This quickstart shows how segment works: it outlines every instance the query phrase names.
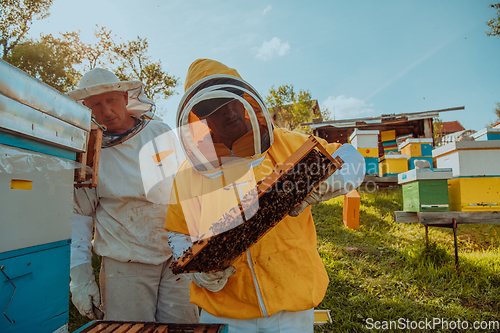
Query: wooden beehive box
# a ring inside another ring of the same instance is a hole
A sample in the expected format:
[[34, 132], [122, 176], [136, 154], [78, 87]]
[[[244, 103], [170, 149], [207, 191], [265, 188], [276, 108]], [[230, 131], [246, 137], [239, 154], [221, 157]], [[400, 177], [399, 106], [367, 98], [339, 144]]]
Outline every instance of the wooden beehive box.
[[[333, 158], [312, 135], [307, 141], [282, 164], [276, 167], [274, 171], [257, 185], [257, 191], [253, 191], [244, 196], [240, 205], [232, 209], [213, 225], [216, 236], [196, 241], [178, 260], [172, 263], [171, 268], [174, 274], [194, 272], [209, 272], [222, 270], [230, 266], [236, 259], [261, 238], [310, 193], [344, 164], [340, 157]], [[252, 210], [256, 212], [252, 217], [236, 227], [230, 228], [235, 218], [234, 211], [238, 216], [243, 216]], [[296, 184], [287, 189], [285, 184]], [[301, 182], [305, 177], [309, 177], [307, 182]], [[219, 230], [227, 230], [219, 234]]]
[[455, 211], [500, 211], [500, 177], [459, 177], [448, 180], [448, 187], [450, 206], [450, 210]]
[[228, 328], [227, 324], [205, 324], [201, 323], [195, 324], [160, 323], [152, 322], [136, 322], [114, 321], [93, 321], [74, 332], [76, 333], [105, 333], [103, 332], [112, 333], [228, 333]]
[[422, 157], [432, 157], [432, 145], [433, 139], [429, 138], [409, 138], [400, 144], [399, 149], [403, 155], [409, 156], [409, 158]]
[[379, 165], [379, 172], [380, 176], [385, 177], [396, 177], [400, 173], [408, 171], [407, 156], [398, 154], [390, 155], [385, 155], [380, 158]]
[[349, 138], [349, 142], [360, 152], [362, 156], [367, 157], [374, 157], [378, 158], [379, 154], [379, 144], [378, 140], [379, 132], [378, 130], [361, 130], [355, 129]]
[[471, 135], [475, 140], [476, 141], [477, 141], [500, 140], [500, 128], [485, 128]]
[[461, 141], [453, 142], [437, 148], [432, 151], [433, 157], [435, 160], [438, 168], [453, 168], [453, 177], [495, 176], [500, 178], [500, 140], [489, 140], [487, 141]]
[[447, 179], [452, 178], [452, 171], [450, 167], [443, 169], [415, 169], [402, 173], [398, 175], [398, 183], [402, 185], [403, 203], [403, 210], [411, 212], [436, 211], [450, 211], [448, 192], [448, 186]]

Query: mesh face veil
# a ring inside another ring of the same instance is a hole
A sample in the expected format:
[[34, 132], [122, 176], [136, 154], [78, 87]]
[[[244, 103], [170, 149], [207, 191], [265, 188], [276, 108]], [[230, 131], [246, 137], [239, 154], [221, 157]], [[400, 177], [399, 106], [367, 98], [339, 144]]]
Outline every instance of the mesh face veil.
[[[222, 74], [218, 74], [205, 77], [196, 82], [187, 90], [182, 99], [177, 112], [177, 119], [178, 133], [181, 145], [192, 167], [201, 172], [211, 172], [219, 169], [226, 163], [235, 163], [248, 162], [259, 159], [269, 148], [273, 142], [273, 127], [270, 115], [261, 97], [249, 83], [235, 76]], [[214, 124], [213, 119], [217, 112], [221, 113], [230, 104], [238, 103], [238, 108], [242, 112], [224, 128], [226, 124], [223, 120]], [[234, 131], [236, 126], [243, 126], [241, 121], [244, 121], [244, 130], [240, 132], [230, 148], [218, 139], [217, 133], [225, 134]]]

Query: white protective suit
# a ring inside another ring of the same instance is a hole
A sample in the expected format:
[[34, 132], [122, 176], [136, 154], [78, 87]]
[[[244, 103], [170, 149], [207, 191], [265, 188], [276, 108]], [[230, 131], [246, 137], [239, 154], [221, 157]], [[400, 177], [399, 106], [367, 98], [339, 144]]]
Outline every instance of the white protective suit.
[[[156, 121], [150, 121], [136, 134], [121, 143], [101, 150], [97, 188], [80, 188], [75, 190], [75, 198], [71, 268], [90, 262], [90, 232], [92, 228], [88, 218], [94, 216], [95, 226], [93, 245], [95, 253], [103, 257], [103, 264], [100, 277], [105, 319], [183, 322], [194, 322], [198, 320], [197, 308], [189, 302], [189, 282], [185, 277], [179, 278], [173, 276], [169, 269], [171, 253], [167, 240], [167, 233], [164, 229], [164, 221], [168, 207], [169, 196], [174, 175], [183, 156], [170, 129], [166, 124]], [[149, 304], [145, 307], [157, 306], [155, 317], [151, 317], [151, 311], [145, 310], [141, 313], [140, 309], [127, 305], [138, 297], [151, 293], [153, 306]], [[124, 270], [132, 270], [131, 277], [138, 268], [142, 271], [143, 280], [110, 279]], [[165, 315], [170, 309], [160, 309], [162, 302], [167, 304], [162, 307], [170, 307], [175, 304], [174, 315]], [[85, 288], [91, 289], [95, 303], [97, 290], [90, 283]], [[121, 264], [125, 265], [113, 273], [112, 268]], [[147, 275], [145, 270], [153, 266], [153, 273]], [[151, 284], [150, 290], [142, 290], [144, 284]], [[139, 294], [134, 296], [134, 290]]]
[[[120, 81], [116, 75], [106, 69], [96, 68], [83, 75], [77, 89], [67, 94], [80, 104], [87, 101], [96, 118], [112, 127], [110, 133], [104, 133], [100, 158], [97, 188], [84, 187], [75, 189], [70, 271], [72, 300], [81, 314], [93, 319], [102, 319], [99, 306], [104, 313], [104, 319], [111, 320], [177, 322], [198, 322], [198, 308], [189, 302], [189, 279], [175, 277], [169, 269], [172, 258], [164, 225], [173, 178], [180, 163], [184, 157], [170, 128], [162, 122], [147, 120], [144, 115], [150, 116], [155, 104], [143, 94], [143, 84], [139, 81]], [[94, 234], [93, 248], [96, 254], [103, 256], [100, 274], [100, 293], [96, 284], [90, 261], [92, 230]], [[117, 119], [129, 129], [123, 133], [115, 134], [121, 125], [116, 125]], [[121, 92], [128, 97], [128, 101], [122, 101], [110, 92]], [[135, 120], [135, 124], [129, 128], [129, 116]], [[103, 302], [100, 306], [101, 293]]]

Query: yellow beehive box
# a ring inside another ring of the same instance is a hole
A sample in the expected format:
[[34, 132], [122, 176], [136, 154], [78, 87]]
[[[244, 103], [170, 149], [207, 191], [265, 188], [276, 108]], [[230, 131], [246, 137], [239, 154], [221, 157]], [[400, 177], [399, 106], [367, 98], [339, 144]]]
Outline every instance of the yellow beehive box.
[[455, 211], [500, 211], [500, 177], [459, 177], [459, 178], [448, 179], [448, 187], [450, 210]]
[[357, 148], [358, 152], [364, 157], [379, 157], [379, 149], [377, 148]]
[[389, 131], [383, 131], [380, 133], [381, 137], [381, 142], [388, 141], [396, 140], [396, 132], [395, 130], [391, 130]]
[[429, 138], [409, 138], [404, 141], [399, 145], [399, 149], [403, 155], [408, 155], [410, 158], [415, 157], [428, 157], [432, 156], [432, 145], [433, 139]]
[[379, 175], [383, 177], [397, 177], [399, 173], [408, 171], [408, 161], [407, 163], [408, 156], [406, 155], [395, 154], [391, 155], [385, 155], [379, 159]]

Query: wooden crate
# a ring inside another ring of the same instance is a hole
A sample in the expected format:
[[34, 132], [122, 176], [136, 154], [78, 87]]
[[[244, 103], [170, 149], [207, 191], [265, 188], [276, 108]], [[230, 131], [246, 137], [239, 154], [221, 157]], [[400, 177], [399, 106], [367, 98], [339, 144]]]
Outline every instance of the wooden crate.
[[[212, 226], [214, 236], [198, 240], [176, 261], [172, 263], [171, 268], [174, 274], [194, 272], [210, 272], [222, 270], [230, 266], [236, 259], [274, 227], [278, 223], [298, 204], [310, 193], [332, 174], [344, 163], [340, 157], [333, 158], [312, 135], [307, 141], [282, 164], [277, 166], [275, 170], [258, 185], [256, 191], [249, 192], [237, 207], [234, 207]], [[249, 215], [252, 217], [239, 225], [239, 220]], [[284, 187], [288, 184], [292, 184], [288, 190]], [[247, 214], [254, 210], [255, 214]]]
[[229, 332], [227, 324], [206, 324], [202, 323], [194, 324], [159, 323], [153, 322], [136, 322], [114, 321], [93, 321], [74, 332], [76, 333], [154, 333], [227, 333]]
[[452, 168], [454, 177], [489, 176], [500, 176], [500, 140], [490, 140], [488, 141], [460, 141], [451, 143], [434, 149], [432, 153], [438, 168]]
[[450, 206], [451, 211], [500, 211], [500, 177], [459, 177], [459, 178], [448, 179], [448, 187]]
[[404, 211], [414, 212], [433, 211], [450, 211], [449, 203], [447, 179], [452, 178], [452, 168], [445, 169], [414, 169], [398, 175], [398, 183], [402, 185], [403, 203]]
[[408, 171], [407, 156], [405, 155], [393, 154], [395, 155], [385, 155], [380, 158], [379, 165], [379, 175], [383, 177], [396, 177], [400, 173]]

